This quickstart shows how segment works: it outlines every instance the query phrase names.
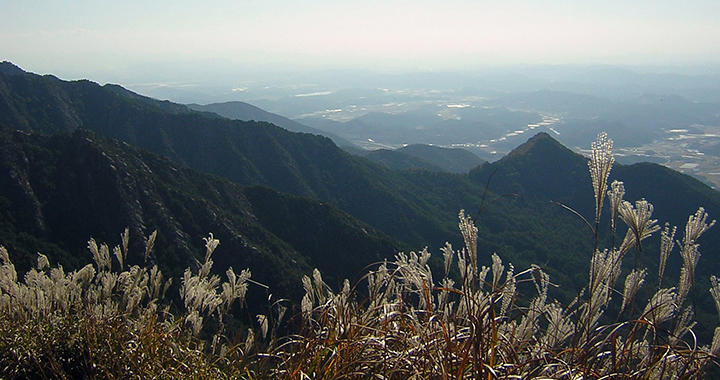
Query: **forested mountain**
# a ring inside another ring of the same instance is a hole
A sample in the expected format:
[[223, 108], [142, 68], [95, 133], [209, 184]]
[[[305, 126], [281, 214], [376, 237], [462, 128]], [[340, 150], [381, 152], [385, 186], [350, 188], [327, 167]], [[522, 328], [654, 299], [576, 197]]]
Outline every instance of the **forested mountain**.
[[[457, 230], [457, 213], [462, 208], [478, 219], [480, 263], [487, 266], [494, 251], [523, 270], [533, 264], [547, 268], [554, 282], [564, 285], [552, 291], [563, 300], [578, 295], [575, 286], [587, 278], [589, 258], [592, 252], [592, 234], [578, 216], [550, 202], [560, 202], [589, 219], [595, 211], [586, 158], [572, 152], [546, 134], [539, 134], [495, 163], [485, 163], [464, 175], [424, 170], [394, 171], [342, 151], [326, 137], [288, 131], [268, 123], [231, 120], [193, 111], [184, 106], [143, 97], [113, 85], [100, 86], [88, 81], [66, 82], [51, 76], [40, 76], [20, 71], [6, 63], [0, 73], [0, 126], [25, 133], [3, 131], [3, 185], [3, 220], [10, 242], [29, 255], [38, 250], [71, 260], [90, 235], [111, 243], [127, 224], [138, 239], [150, 230], [170, 226], [164, 241], [173, 252], [157, 254], [188, 261], [196, 241], [212, 230], [230, 252], [254, 252], [240, 242], [257, 247], [257, 257], [275, 257], [263, 261], [264, 269], [279, 277], [284, 269], [272, 270], [270, 263], [289, 266], [287, 270], [305, 271], [314, 266], [352, 278], [361, 267], [387, 255], [399, 246], [380, 236], [364, 241], [361, 230], [371, 231], [337, 209], [340, 209], [416, 250], [426, 246], [435, 254], [432, 265], [439, 265], [439, 249], [447, 240], [458, 248], [463, 242]], [[654, 218], [683, 228], [688, 216], [703, 205], [713, 219], [720, 215], [719, 194], [693, 178], [653, 164], [615, 165], [610, 177], [625, 182], [627, 200], [633, 202], [643, 197], [655, 206]], [[709, 273], [720, 274], [720, 230], [715, 226], [701, 240], [702, 263], [698, 270], [698, 294], [704, 296]], [[95, 183], [92, 163], [119, 189], [82, 193]], [[641, 259], [646, 267], [657, 266], [658, 236], [644, 244]], [[96, 159], [81, 160], [85, 165], [64, 165], [75, 150], [82, 153], [81, 144], [93, 145]], [[125, 177], [113, 173], [126, 167], [111, 158], [124, 155], [139, 156]], [[679, 254], [673, 252], [666, 276], [677, 279]], [[158, 207], [158, 216], [137, 218], [138, 201], [143, 211]], [[156, 175], [150, 184], [140, 183], [145, 165]], [[131, 190], [140, 194], [151, 189], [162, 190], [162, 195], [123, 195]], [[609, 227], [600, 230], [603, 246], [610, 246]], [[70, 191], [67, 183], [73, 178], [86, 178]], [[274, 248], [265, 248], [263, 236], [273, 236]], [[229, 179], [231, 183], [187, 169], [182, 166]], [[93, 201], [95, 196], [106, 193], [116, 197]], [[125, 144], [168, 157], [171, 162]], [[99, 219], [82, 227], [91, 214]], [[348, 223], [344, 233], [333, 228]], [[340, 252], [343, 243], [355, 249]], [[73, 242], [62, 242], [65, 233]], [[50, 211], [54, 206], [68, 211]], [[34, 133], [54, 134], [47, 138]]]
[[445, 171], [453, 173], [467, 173], [472, 169], [486, 162], [474, 154], [466, 150], [457, 148], [445, 148], [422, 144], [412, 144], [394, 150], [382, 149], [367, 152], [362, 155], [372, 161], [393, 169], [403, 170], [404, 169], [425, 169], [431, 171]]
[[201, 173], [172, 163], [167, 159], [113, 140], [102, 138], [84, 129], [78, 129], [71, 134], [44, 136], [5, 129], [0, 131], [0, 200], [2, 206], [0, 240], [13, 254], [15, 262], [26, 270], [35, 259], [37, 251], [43, 252], [70, 270], [91, 261], [90, 253], [85, 249], [90, 237], [112, 245], [119, 244], [119, 235], [126, 227], [130, 230], [133, 256], [128, 259], [130, 264], [142, 264], [145, 240], [155, 229], [159, 231], [156, 249], [149, 259], [175, 278], [180, 277], [182, 269], [203, 260], [202, 239], [211, 231], [222, 243], [214, 255], [217, 268], [252, 268], [253, 278], [297, 297], [296, 286], [301, 276], [316, 267], [324, 270], [331, 279], [355, 276], [367, 264], [393, 256], [403, 245], [329, 205], [317, 201], [280, 194], [269, 188], [240, 186], [218, 177]]
[[332, 133], [308, 126], [282, 116], [268, 112], [256, 106], [240, 101], [233, 101], [221, 103], [213, 103], [205, 105], [193, 104], [187, 105], [189, 109], [205, 112], [211, 112], [230, 119], [249, 121], [259, 121], [268, 122], [281, 127], [290, 131], [308, 133], [329, 137], [339, 147], [352, 149], [355, 145], [343, 138]]

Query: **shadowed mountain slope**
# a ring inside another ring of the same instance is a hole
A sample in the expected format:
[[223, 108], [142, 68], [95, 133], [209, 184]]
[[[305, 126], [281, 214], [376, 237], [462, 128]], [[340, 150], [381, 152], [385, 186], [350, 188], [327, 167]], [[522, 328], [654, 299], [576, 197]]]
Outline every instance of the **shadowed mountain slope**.
[[423, 169], [433, 171], [445, 171], [453, 173], [466, 173], [485, 162], [473, 153], [463, 149], [446, 148], [420, 144], [413, 144], [393, 150], [381, 149], [367, 152], [363, 156], [374, 162], [395, 170], [414, 169]]
[[[0, 200], [2, 206], [0, 240], [12, 253], [15, 261], [23, 269], [29, 268], [39, 250], [71, 270], [92, 260], [86, 247], [89, 236], [112, 245], [119, 244], [119, 235], [127, 226], [130, 230], [132, 247], [128, 264], [142, 264], [145, 238], [155, 229], [159, 232], [155, 251], [150, 258], [172, 277], [179, 278], [184, 267], [193, 266], [196, 259], [203, 261], [202, 240], [211, 230], [222, 242], [213, 257], [219, 272], [231, 265], [238, 270], [250, 267], [255, 279], [289, 295], [298, 296], [297, 286], [301, 275], [308, 274], [313, 267], [326, 271], [330, 280], [355, 276], [364, 266], [395, 254], [401, 248], [400, 244], [329, 205], [279, 194], [272, 189], [256, 187], [248, 189], [218, 177], [205, 174], [177, 165], [164, 158], [116, 141], [104, 139], [86, 130], [78, 129], [74, 133], [45, 136], [7, 130], [0, 130]], [[341, 267], [337, 265], [336, 257], [352, 257]]]

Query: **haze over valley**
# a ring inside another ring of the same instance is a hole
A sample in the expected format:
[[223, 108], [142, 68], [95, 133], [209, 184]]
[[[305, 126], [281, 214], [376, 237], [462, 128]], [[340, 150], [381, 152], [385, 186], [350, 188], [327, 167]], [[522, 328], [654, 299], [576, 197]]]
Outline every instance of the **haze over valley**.
[[244, 82], [227, 77], [231, 85], [166, 84], [132, 85], [128, 87], [151, 96], [197, 104], [211, 104], [205, 110], [223, 103], [230, 117], [242, 117], [242, 113], [232, 114], [233, 101], [246, 102], [309, 127], [308, 132], [317, 133], [322, 131], [345, 140], [336, 142], [340, 147], [349, 143], [364, 150], [393, 149], [413, 144], [426, 144], [440, 147], [467, 149], [488, 162], [497, 160], [536, 133], [545, 131], [580, 153], [587, 154], [587, 142], [603, 130], [615, 137], [618, 160], [623, 163], [654, 162], [696, 176], [716, 188], [720, 185], [720, 136], [720, 74], [713, 74], [712, 68], [675, 67], [671, 68], [560, 65], [488, 69], [472, 73], [431, 72], [408, 74], [382, 74], [365, 71], [335, 71], [325, 75], [313, 72], [278, 75], [281, 80], [269, 78], [256, 82]]

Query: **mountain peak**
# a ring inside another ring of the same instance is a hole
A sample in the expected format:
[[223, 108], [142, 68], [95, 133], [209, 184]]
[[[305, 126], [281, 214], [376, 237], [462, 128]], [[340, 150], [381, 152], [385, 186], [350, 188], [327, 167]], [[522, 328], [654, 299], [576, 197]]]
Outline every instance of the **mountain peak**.
[[545, 132], [539, 132], [528, 140], [528, 141], [514, 149], [508, 154], [506, 158], [514, 157], [520, 155], [533, 154], [537, 151], [547, 152], [557, 150], [557, 149], [571, 153], [571, 151], [555, 139]]
[[9, 61], [3, 61], [1, 62], [0, 63], [0, 73], [8, 75], [18, 75], [25, 74], [26, 72], [16, 65]]
[[523, 144], [517, 147], [506, 156], [490, 165], [485, 165], [469, 174], [472, 181], [479, 184], [487, 182], [494, 171], [499, 170], [498, 174], [493, 180], [493, 190], [500, 193], [513, 193], [528, 197], [533, 197], [543, 199], [550, 199], [563, 202], [574, 197], [577, 191], [592, 189], [588, 186], [586, 159], [580, 155], [573, 152], [546, 133], [538, 133]]

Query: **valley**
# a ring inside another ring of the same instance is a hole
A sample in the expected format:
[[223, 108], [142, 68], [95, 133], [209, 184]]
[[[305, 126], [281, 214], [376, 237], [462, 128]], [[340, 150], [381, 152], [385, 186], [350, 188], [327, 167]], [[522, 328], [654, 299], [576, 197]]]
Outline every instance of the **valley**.
[[348, 142], [364, 150], [393, 149], [414, 144], [467, 149], [488, 162], [497, 160], [538, 132], [547, 132], [578, 153], [587, 154], [587, 144], [601, 131], [606, 131], [615, 138], [618, 161], [627, 164], [644, 161], [655, 162], [694, 176], [717, 189], [720, 185], [720, 142], [716, 136], [720, 127], [720, 91], [718, 75], [704, 74], [670, 76], [660, 71], [634, 72], [626, 69], [597, 66], [564, 67], [522, 67], [462, 73], [385, 74], [358, 72], [305, 73], [301, 75], [277, 75], [283, 80], [268, 78], [237, 82], [230, 85], [167, 84], [130, 87], [147, 94], [181, 101], [191, 99], [201, 103], [225, 101], [242, 101], [345, 140], [333, 139], [341, 146]]

